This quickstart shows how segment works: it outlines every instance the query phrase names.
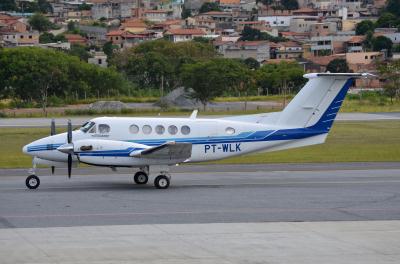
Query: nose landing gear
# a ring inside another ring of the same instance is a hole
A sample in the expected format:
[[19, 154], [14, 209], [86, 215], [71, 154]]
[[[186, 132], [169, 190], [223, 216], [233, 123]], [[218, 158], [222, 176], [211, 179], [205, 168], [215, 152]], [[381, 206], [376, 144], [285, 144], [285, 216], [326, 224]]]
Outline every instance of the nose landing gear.
[[27, 187], [30, 189], [37, 189], [39, 187], [40, 183], [40, 178], [33, 174], [27, 177], [25, 182]]

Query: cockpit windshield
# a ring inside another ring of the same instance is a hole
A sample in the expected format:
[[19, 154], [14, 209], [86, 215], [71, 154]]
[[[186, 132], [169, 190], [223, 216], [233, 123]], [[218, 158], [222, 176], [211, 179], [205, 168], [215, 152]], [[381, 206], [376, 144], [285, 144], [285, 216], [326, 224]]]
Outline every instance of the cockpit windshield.
[[81, 131], [85, 133], [91, 129], [95, 124], [95, 123], [90, 121], [85, 123], [84, 123], [80, 129]]

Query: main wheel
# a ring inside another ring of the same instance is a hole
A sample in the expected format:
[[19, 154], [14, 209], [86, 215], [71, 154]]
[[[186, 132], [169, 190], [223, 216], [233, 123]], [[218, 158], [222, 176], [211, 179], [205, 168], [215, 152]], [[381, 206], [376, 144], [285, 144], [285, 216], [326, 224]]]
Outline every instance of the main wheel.
[[135, 172], [134, 178], [134, 182], [137, 184], [146, 184], [148, 181], [148, 176], [145, 172], [141, 171], [140, 171], [136, 173]]
[[40, 183], [40, 178], [35, 175], [31, 175], [26, 178], [26, 186], [30, 189], [35, 189], [39, 187]]
[[170, 181], [168, 177], [164, 175], [160, 175], [155, 178], [154, 183], [155, 187], [159, 189], [167, 189], [169, 187], [170, 183]]

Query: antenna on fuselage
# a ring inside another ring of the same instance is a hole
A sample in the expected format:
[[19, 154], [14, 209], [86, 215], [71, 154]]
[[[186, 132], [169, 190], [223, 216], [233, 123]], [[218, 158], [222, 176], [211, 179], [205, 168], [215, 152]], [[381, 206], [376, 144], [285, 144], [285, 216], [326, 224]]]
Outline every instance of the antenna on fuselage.
[[190, 119], [196, 119], [197, 118], [198, 110], [196, 109], [194, 110], [193, 111], [191, 115], [190, 114]]

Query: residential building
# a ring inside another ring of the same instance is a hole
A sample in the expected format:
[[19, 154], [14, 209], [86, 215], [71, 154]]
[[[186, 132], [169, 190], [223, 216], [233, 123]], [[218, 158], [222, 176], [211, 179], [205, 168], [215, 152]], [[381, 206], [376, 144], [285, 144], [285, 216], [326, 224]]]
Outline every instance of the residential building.
[[201, 29], [195, 28], [183, 28], [181, 29], [171, 29], [165, 32], [164, 35], [165, 36], [170, 40], [174, 42], [178, 42], [187, 41], [193, 40], [196, 37], [203, 37], [207, 34]]
[[346, 53], [346, 60], [351, 70], [355, 72], [363, 72], [375, 69], [375, 62], [384, 59], [384, 55], [383, 52], [357, 52], [355, 53]]
[[81, 32], [86, 34], [86, 38], [89, 44], [94, 45], [104, 45], [107, 40], [106, 39], [107, 28], [98, 26], [90, 26], [80, 25], [78, 26]]
[[292, 17], [293, 16], [259, 16], [258, 19], [258, 21], [265, 21], [269, 26], [278, 28], [281, 30], [287, 30], [289, 29]]
[[167, 20], [168, 18], [172, 18], [172, 11], [160, 10], [145, 10], [143, 14], [143, 17], [147, 20], [153, 22], [163, 22]]
[[87, 43], [87, 39], [78, 34], [65, 34], [64, 36], [69, 43], [74, 44], [86, 45]]
[[107, 59], [107, 55], [103, 52], [94, 51], [90, 51], [91, 57], [88, 59], [88, 63], [96, 65], [100, 67], [106, 68], [108, 66]]
[[230, 12], [234, 10], [238, 10], [240, 7], [241, 1], [239, 0], [219, 0], [218, 2], [221, 9], [225, 12]]
[[8, 47], [27, 46], [33, 46], [38, 45], [39, 41], [39, 32], [35, 31], [30, 31], [32, 32], [5, 32], [1, 33], [4, 44], [4, 46]]
[[347, 53], [358, 52], [363, 52], [363, 43], [365, 39], [365, 36], [354, 36], [349, 40], [345, 42], [346, 47], [346, 51]]
[[292, 59], [301, 58], [303, 54], [303, 49], [302, 45], [297, 42], [291, 41], [286, 41], [288, 42], [271, 43], [271, 58], [278, 59]]
[[128, 18], [132, 16], [132, 11], [131, 11], [134, 6], [134, 0], [102, 0], [93, 4], [91, 11], [92, 13], [92, 18], [98, 20], [102, 18], [109, 19], [115, 19]]
[[376, 28], [374, 32], [374, 36], [384, 36], [388, 38], [395, 44], [400, 44], [400, 33], [398, 29], [396, 28]]
[[270, 59], [270, 47], [268, 41], [249, 41], [227, 42], [218, 41], [213, 44], [219, 52], [226, 58], [233, 58], [242, 59], [253, 58], [260, 62]]

